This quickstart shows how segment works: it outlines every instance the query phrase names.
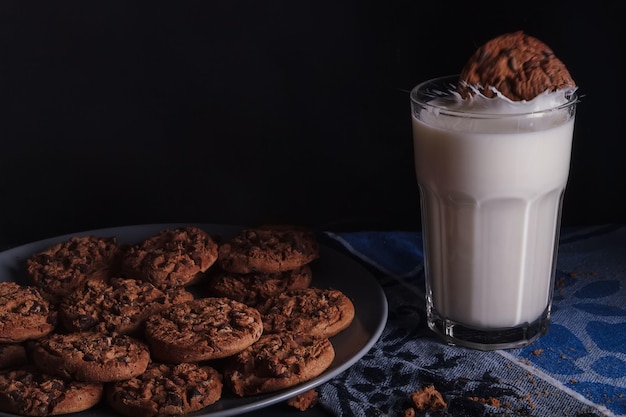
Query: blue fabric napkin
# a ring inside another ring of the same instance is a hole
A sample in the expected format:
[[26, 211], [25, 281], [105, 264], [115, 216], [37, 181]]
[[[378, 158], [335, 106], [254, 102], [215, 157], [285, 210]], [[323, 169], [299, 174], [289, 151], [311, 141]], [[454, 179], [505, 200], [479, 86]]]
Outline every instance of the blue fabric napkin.
[[565, 229], [561, 234], [553, 306], [552, 322], [549, 333], [526, 348], [485, 352], [446, 345], [427, 328], [425, 319], [422, 237], [418, 232], [376, 232], [327, 233], [347, 250], [380, 272], [377, 276], [389, 302], [388, 322], [379, 340], [365, 356], [348, 370], [319, 388], [321, 406], [338, 416], [399, 416], [410, 404], [410, 394], [422, 386], [432, 384], [444, 397], [448, 407], [443, 411], [417, 414], [431, 416], [626, 416], [626, 226], [608, 225], [588, 228]]

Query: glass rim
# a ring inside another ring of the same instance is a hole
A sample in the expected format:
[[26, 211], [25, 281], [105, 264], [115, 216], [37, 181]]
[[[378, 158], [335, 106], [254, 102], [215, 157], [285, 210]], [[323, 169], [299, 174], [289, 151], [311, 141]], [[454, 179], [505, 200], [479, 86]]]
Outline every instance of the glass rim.
[[[504, 113], [496, 113], [469, 111], [451, 109], [443, 105], [431, 104], [432, 98], [443, 97], [450, 97], [450, 92], [455, 90], [460, 74], [453, 74], [429, 79], [421, 82], [411, 89], [410, 94], [410, 98], [411, 102], [420, 106], [428, 107], [448, 116], [452, 116], [468, 118], [496, 119], [515, 117], [535, 117], [546, 114], [567, 109], [571, 107], [579, 102], [579, 96], [576, 88], [566, 95], [566, 102], [553, 107], [543, 109], [520, 112]], [[424, 100], [417, 97], [417, 92], [424, 89], [425, 85], [439, 83], [447, 80], [450, 81], [450, 89], [443, 91], [438, 91], [441, 95], [432, 97], [429, 101]]]

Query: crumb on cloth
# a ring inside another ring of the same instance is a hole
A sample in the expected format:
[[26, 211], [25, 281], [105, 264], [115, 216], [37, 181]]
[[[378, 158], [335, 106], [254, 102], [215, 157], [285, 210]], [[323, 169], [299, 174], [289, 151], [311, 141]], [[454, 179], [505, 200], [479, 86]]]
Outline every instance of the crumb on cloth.
[[318, 393], [314, 388], [303, 393], [290, 398], [287, 400], [287, 404], [299, 410], [300, 411], [304, 411], [311, 408], [317, 404], [318, 398]]
[[488, 405], [494, 407], [499, 408], [501, 407], [501, 403], [499, 399], [492, 397], [486, 398], [472, 397], [468, 397], [470, 400], [478, 402], [482, 404]]
[[448, 407], [441, 393], [435, 389], [433, 385], [425, 385], [409, 395], [414, 408], [409, 408], [405, 410], [404, 415], [406, 417], [411, 417], [415, 415], [415, 410], [422, 411], [441, 411]]

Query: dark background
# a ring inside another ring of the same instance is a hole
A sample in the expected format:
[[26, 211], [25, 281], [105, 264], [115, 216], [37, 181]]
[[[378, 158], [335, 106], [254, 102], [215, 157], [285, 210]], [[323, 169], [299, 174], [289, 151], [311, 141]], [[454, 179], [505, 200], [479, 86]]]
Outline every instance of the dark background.
[[458, 72], [472, 52], [485, 41], [500, 34], [521, 29], [547, 43], [568, 66], [583, 96], [578, 108], [571, 174], [564, 204], [563, 224], [567, 226], [624, 222], [625, 167], [624, 117], [621, 101], [624, 79], [624, 2], [583, 2], [579, 8], [570, 2], [435, 2], [403, 1], [248, 1], [226, 0], [198, 2], [0, 2], [0, 244], [14, 244], [94, 228], [156, 222], [201, 222], [251, 225], [262, 222], [291, 222], [328, 230], [371, 228], [419, 229], [419, 197], [414, 176], [408, 90], [424, 79]]

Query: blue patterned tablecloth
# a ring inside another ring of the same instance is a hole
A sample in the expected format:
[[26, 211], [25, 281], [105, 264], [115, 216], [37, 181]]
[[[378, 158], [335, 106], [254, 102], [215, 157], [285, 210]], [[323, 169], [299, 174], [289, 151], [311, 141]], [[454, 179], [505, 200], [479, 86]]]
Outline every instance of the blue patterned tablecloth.
[[364, 357], [347, 371], [320, 387], [320, 405], [336, 416], [400, 416], [410, 405], [409, 395], [423, 385], [433, 384], [448, 404], [444, 411], [418, 414], [436, 416], [626, 416], [626, 224], [562, 230], [558, 260], [551, 327], [549, 333], [526, 348], [485, 352], [445, 345], [425, 325], [423, 258], [421, 234], [414, 232], [375, 232], [325, 233], [374, 269], [389, 302], [388, 322], [380, 339]]

